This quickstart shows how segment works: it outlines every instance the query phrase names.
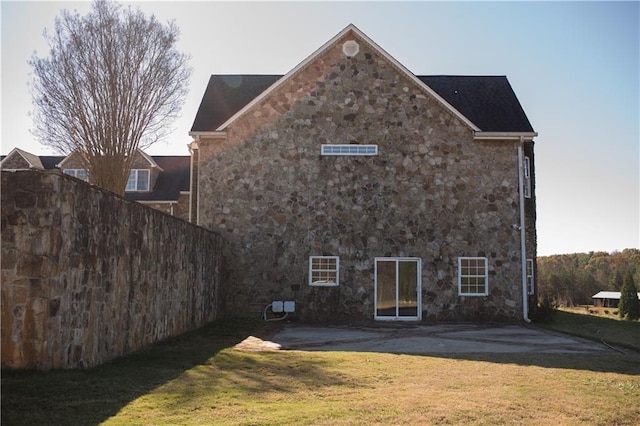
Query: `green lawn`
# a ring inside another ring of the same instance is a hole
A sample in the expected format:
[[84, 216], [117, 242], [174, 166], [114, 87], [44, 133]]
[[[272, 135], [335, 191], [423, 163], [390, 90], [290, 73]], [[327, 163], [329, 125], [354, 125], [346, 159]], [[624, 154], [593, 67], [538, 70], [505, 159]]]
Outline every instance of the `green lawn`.
[[630, 349], [640, 352], [640, 321], [633, 321], [621, 320], [615, 316], [608, 316], [590, 315], [587, 309], [583, 308], [577, 309], [564, 309], [555, 311], [550, 322], [538, 324], [541, 327], [574, 335], [587, 338], [596, 341], [601, 341], [623, 350]]
[[179, 424], [261, 425], [409, 424], [542, 425], [636, 425], [640, 416], [640, 354], [632, 351], [602, 355], [530, 354], [471, 354], [423, 356], [376, 353], [281, 351], [275, 352], [244, 352], [233, 349], [233, 345], [250, 335], [267, 335], [271, 330], [261, 321], [228, 320], [217, 322], [196, 331], [100, 367], [81, 371], [23, 372], [2, 371], [2, 424], [146, 425]]

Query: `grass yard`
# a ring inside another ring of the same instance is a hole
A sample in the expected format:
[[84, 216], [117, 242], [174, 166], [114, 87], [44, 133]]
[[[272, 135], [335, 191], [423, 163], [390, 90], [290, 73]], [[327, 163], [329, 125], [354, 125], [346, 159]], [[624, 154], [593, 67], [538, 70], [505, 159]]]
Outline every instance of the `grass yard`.
[[634, 321], [620, 320], [619, 317], [601, 316], [597, 314], [589, 314], [588, 310], [584, 308], [563, 308], [555, 311], [550, 322], [537, 324], [541, 327], [598, 341], [604, 340], [608, 344], [625, 349], [632, 349], [640, 353], [640, 321]]
[[626, 354], [592, 355], [538, 354], [463, 354], [447, 356], [422, 356], [375, 353], [279, 351], [273, 352], [246, 352], [233, 349], [233, 345], [250, 335], [268, 334], [270, 330], [261, 322], [241, 320], [215, 322], [201, 329], [100, 367], [82, 371], [22, 372], [2, 371], [2, 424], [146, 425], [179, 424], [254, 425], [466, 424], [479, 425], [581, 425], [637, 425], [640, 419], [640, 354], [632, 351]]

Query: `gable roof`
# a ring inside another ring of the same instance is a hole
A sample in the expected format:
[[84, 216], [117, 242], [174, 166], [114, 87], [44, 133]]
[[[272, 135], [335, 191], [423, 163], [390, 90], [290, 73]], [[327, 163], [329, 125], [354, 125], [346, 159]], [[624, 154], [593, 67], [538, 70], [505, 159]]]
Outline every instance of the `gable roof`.
[[16, 147], [7, 155], [2, 158], [1, 162], [5, 162], [5, 160], [17, 155], [23, 159], [27, 164], [29, 169], [40, 169], [40, 170], [44, 169], [43, 165], [38, 156], [25, 151], [20, 149]]
[[190, 133], [221, 131], [252, 106], [268, 95], [292, 76], [304, 68], [320, 55], [348, 35], [356, 38], [368, 45], [389, 61], [391, 65], [406, 76], [462, 120], [475, 132], [513, 132], [532, 133], [533, 130], [510, 85], [505, 77], [427, 76], [418, 77], [409, 71], [353, 25], [350, 25], [285, 75], [212, 75], [203, 97]]
[[[534, 131], [510, 84], [505, 76], [416, 76], [478, 127], [482, 132], [530, 132]], [[204, 95], [191, 130], [193, 132], [202, 132], [215, 131], [224, 123], [282, 77], [282, 75], [212, 75]]]
[[[157, 168], [159, 172], [158, 177], [155, 183], [153, 190], [148, 192], [125, 192], [125, 198], [137, 201], [170, 201], [177, 200], [181, 192], [190, 192], [191, 156], [151, 156], [140, 150], [140, 152], [148, 162], [151, 168]], [[40, 170], [49, 170], [62, 169], [61, 165], [68, 156], [38, 156], [16, 148], [9, 154], [0, 158], [3, 161], [16, 151], [20, 151], [21, 155], [26, 153], [31, 160], [41, 165]]]

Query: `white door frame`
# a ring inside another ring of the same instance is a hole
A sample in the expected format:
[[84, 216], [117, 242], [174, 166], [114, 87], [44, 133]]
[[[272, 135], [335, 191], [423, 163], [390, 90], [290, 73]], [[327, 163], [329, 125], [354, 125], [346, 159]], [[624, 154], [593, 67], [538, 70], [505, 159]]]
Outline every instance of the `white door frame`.
[[[421, 258], [413, 257], [375, 257], [374, 262], [374, 320], [391, 321], [418, 321], [422, 319], [421, 283], [422, 271], [422, 265]], [[413, 261], [417, 263], [416, 290], [417, 316], [399, 316], [398, 307], [399, 302], [398, 297], [398, 275], [399, 261]], [[378, 316], [378, 299], [377, 295], [378, 291], [378, 270], [378, 261], [395, 262], [396, 268], [396, 316]]]

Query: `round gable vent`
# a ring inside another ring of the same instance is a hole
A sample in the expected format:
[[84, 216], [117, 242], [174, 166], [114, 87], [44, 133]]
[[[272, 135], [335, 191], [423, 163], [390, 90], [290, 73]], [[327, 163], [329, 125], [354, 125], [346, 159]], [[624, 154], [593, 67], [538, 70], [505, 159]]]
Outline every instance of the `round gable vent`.
[[358, 54], [359, 50], [359, 45], [356, 41], [352, 40], [347, 40], [343, 45], [343, 53], [348, 57], [353, 57]]

